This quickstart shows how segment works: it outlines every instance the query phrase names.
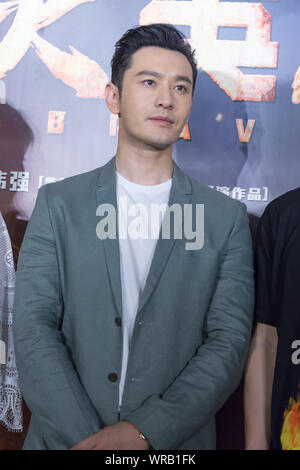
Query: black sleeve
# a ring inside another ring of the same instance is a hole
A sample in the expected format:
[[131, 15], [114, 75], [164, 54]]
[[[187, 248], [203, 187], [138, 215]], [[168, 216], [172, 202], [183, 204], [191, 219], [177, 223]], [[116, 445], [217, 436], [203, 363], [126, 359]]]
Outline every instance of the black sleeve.
[[267, 208], [264, 213], [259, 222], [257, 230], [255, 248], [255, 292], [256, 296], [255, 301], [255, 306], [254, 319], [255, 323], [259, 322], [271, 325], [272, 326], [277, 326], [274, 292], [274, 270], [273, 266], [274, 260], [274, 235], [272, 229], [274, 222], [272, 215], [269, 209]]

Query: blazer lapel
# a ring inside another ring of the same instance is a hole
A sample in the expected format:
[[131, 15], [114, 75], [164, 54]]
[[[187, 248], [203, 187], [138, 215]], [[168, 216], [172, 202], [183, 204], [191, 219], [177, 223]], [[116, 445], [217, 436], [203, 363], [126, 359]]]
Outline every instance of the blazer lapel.
[[[103, 243], [105, 254], [106, 263], [107, 267], [116, 308], [120, 316], [122, 316], [122, 297], [120, 271], [120, 260], [118, 234], [115, 239], [109, 238], [103, 240]], [[115, 208], [117, 217], [116, 179], [115, 168], [115, 156], [105, 165], [101, 169], [98, 178], [96, 190], [96, 209], [101, 204], [110, 204]], [[118, 220], [116, 217], [116, 233], [118, 233]]]
[[[158, 239], [152, 262], [146, 282], [145, 287], [141, 295], [138, 308], [137, 314], [141, 311], [152, 294], [157, 284], [174, 246], [176, 240], [171, 231], [170, 239], [162, 239], [162, 230], [161, 228], [159, 239]], [[181, 205], [182, 215], [182, 220], [183, 220], [184, 208], [184, 204], [189, 204], [191, 200], [192, 187], [190, 182], [186, 175], [184, 174], [174, 162], [173, 179], [169, 198], [168, 207], [171, 207], [175, 203]], [[182, 234], [183, 232], [183, 222], [182, 223]]]

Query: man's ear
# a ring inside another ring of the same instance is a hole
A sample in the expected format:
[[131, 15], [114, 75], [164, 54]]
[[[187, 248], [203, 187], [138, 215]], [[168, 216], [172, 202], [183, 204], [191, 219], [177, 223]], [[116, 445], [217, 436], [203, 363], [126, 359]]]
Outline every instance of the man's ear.
[[111, 112], [111, 113], [115, 114], [119, 114], [120, 112], [120, 100], [119, 91], [117, 86], [110, 82], [106, 84], [105, 91], [105, 97], [107, 106]]

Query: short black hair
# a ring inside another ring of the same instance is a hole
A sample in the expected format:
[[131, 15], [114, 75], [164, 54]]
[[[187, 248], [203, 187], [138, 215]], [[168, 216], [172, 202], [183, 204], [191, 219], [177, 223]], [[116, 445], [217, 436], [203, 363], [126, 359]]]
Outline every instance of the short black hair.
[[139, 26], [128, 30], [115, 45], [115, 51], [111, 63], [111, 70], [112, 68], [111, 79], [112, 83], [118, 87], [121, 96], [122, 91], [123, 79], [125, 71], [130, 68], [132, 55], [138, 50], [143, 47], [153, 46], [180, 52], [187, 58], [192, 68], [193, 78], [193, 94], [197, 75], [197, 65], [195, 57], [195, 50], [193, 50], [183, 34], [171, 24], [156, 23], [143, 26]]

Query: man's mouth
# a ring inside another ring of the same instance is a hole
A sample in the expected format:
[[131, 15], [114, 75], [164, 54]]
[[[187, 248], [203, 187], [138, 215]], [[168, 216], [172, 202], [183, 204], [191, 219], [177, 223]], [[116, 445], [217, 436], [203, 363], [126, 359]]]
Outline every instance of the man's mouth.
[[175, 122], [165, 116], [155, 116], [150, 118], [150, 120], [154, 123], [163, 126], [169, 127]]

